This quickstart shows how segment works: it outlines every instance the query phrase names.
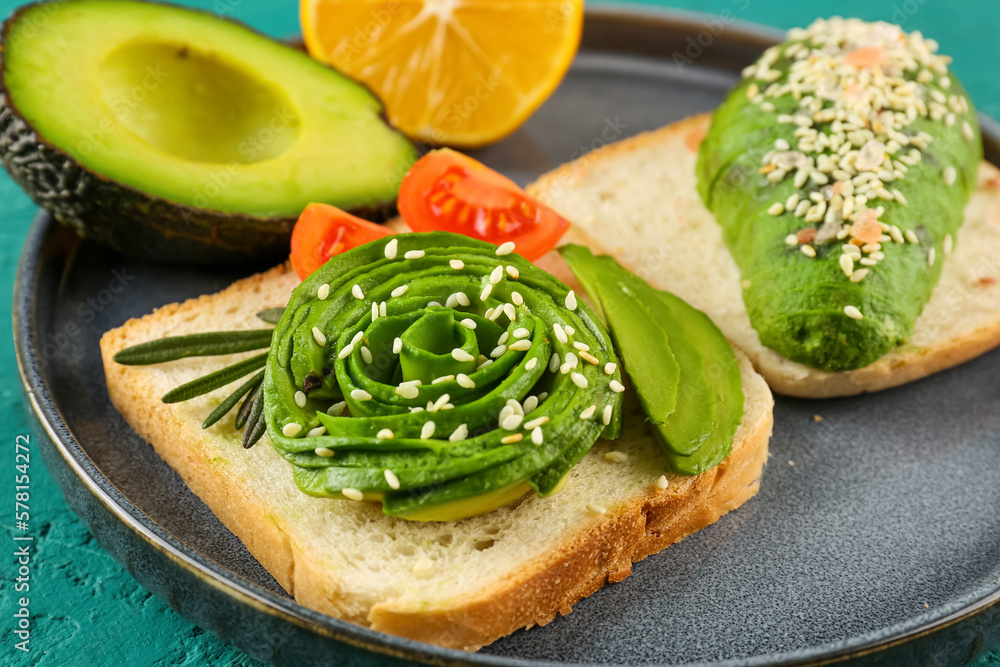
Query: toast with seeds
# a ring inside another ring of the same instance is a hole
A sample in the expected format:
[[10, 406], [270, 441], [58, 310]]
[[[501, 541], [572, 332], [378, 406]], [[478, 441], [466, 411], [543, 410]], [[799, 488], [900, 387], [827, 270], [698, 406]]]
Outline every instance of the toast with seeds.
[[[165, 404], [158, 397], [206, 371], [204, 359], [186, 359], [150, 366], [125, 366], [112, 361], [116, 352], [145, 341], [209, 330], [242, 330], [260, 327], [256, 314], [265, 308], [285, 305], [300, 279], [284, 265], [238, 282], [220, 293], [165, 307], [104, 334], [101, 345], [109, 393], [116, 408], [294, 598], [307, 607], [380, 631], [448, 647], [473, 651], [518, 629], [548, 623], [582, 598], [629, 575], [632, 564], [711, 524], [756, 494], [772, 426], [772, 398], [768, 387], [744, 355], [738, 353], [746, 408], [728, 459], [695, 477], [661, 476], [665, 461], [634, 396], [625, 395], [625, 434], [616, 442], [600, 441], [569, 474], [563, 489], [546, 499], [530, 495], [487, 514], [459, 521], [421, 523], [384, 515], [377, 504], [308, 496], [297, 488], [289, 465], [269, 443], [245, 451], [229, 418], [203, 431], [201, 421], [225, 396], [224, 389], [183, 403]], [[210, 367], [240, 360], [252, 353], [215, 358]]]
[[837, 372], [824, 371], [791, 361], [763, 345], [748, 316], [742, 293], [741, 274], [723, 238], [723, 230], [702, 202], [697, 189], [696, 166], [699, 146], [709, 129], [712, 117], [704, 113], [606, 147], [546, 174], [528, 187], [529, 193], [557, 210], [575, 224], [564, 241], [582, 242], [615, 256], [620, 262], [654, 286], [675, 293], [710, 316], [733, 344], [744, 351], [775, 392], [796, 397], [819, 398], [854, 395], [898, 386], [967, 361], [1000, 345], [1000, 169], [982, 162], [954, 244], [946, 244], [941, 278], [907, 341], [868, 366], [856, 370]]

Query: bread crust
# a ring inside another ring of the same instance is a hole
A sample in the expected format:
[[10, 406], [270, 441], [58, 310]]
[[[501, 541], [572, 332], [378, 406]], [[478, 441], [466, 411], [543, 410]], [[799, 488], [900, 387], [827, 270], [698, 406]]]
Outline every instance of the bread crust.
[[[721, 317], [684, 291], [684, 277], [643, 275], [659, 288], [676, 292], [694, 305], [708, 312], [731, 341], [745, 352], [776, 394], [815, 399], [849, 396], [896, 387], [968, 361], [1000, 345], [1000, 264], [1000, 226], [993, 219], [1000, 210], [1000, 170], [985, 162], [981, 165], [978, 187], [966, 212], [966, 222], [960, 230], [954, 254], [948, 258], [944, 276], [917, 323], [910, 343], [895, 350], [865, 368], [843, 372], [826, 372], [790, 361], [762, 345], [752, 329], [741, 298], [731, 298]], [[678, 207], [686, 209], [679, 212], [665, 211], [672, 243], [685, 243], [691, 220], [703, 225], [714, 221], [694, 191], [694, 164], [696, 152], [711, 123], [712, 113], [703, 113], [604, 147], [545, 174], [527, 188], [528, 192], [553, 206], [576, 223], [563, 242], [579, 241], [614, 255], [635, 271], [635, 264], [601, 241], [598, 232], [566, 210], [574, 205], [574, 189], [617, 160], [628, 160], [653, 150], [668, 150], [680, 165], [672, 186], [688, 188], [694, 195]], [[713, 261], [728, 265], [725, 280], [739, 282], [739, 272], [726, 249], [716, 248], [728, 256]], [[971, 303], [981, 304], [974, 318], [962, 313], [962, 306]], [[940, 324], [946, 320], [956, 324], [941, 328]], [[967, 272], [980, 269], [980, 276]], [[649, 238], [644, 241], [652, 243], [660, 239]]]
[[[252, 312], [276, 305], [299, 281], [284, 265], [236, 283], [219, 294], [170, 305], [106, 333], [100, 343], [111, 400], [126, 420], [159, 454], [276, 579], [301, 605], [384, 632], [450, 648], [475, 650], [522, 627], [545, 624], [609, 582], [618, 582], [630, 574], [632, 564], [673, 544], [743, 504], [757, 492], [771, 432], [773, 400], [765, 382], [739, 352], [748, 406], [731, 454], [723, 463], [698, 477], [673, 478], [666, 490], [658, 490], [651, 482], [636, 490], [627, 501], [607, 508], [607, 514], [589, 514], [559, 546], [473, 591], [426, 605], [417, 598], [401, 595], [373, 600], [347, 586], [332, 566], [307, 543], [309, 527], [282, 513], [274, 500], [253, 493], [253, 481], [212, 461], [207, 444], [221, 441], [221, 424], [205, 431], [185, 404], [164, 405], [149, 389], [148, 368], [123, 366], [112, 361], [116, 351], [157, 336], [205, 329], [204, 320], [226, 316], [241, 328], [254, 327]], [[283, 467], [278, 470], [284, 493], [300, 494]], [[268, 445], [266, 439], [247, 455], [274, 454], [255, 450]], [[390, 522], [374, 511], [365, 519]], [[275, 454], [268, 465], [287, 466]], [[197, 364], [196, 359], [172, 364]], [[632, 416], [642, 424], [642, 414]]]

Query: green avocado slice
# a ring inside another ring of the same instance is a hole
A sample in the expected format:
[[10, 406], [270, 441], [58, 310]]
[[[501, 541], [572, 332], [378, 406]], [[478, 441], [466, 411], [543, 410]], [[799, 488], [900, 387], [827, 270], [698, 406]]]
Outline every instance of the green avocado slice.
[[395, 235], [337, 255], [295, 289], [274, 333], [262, 390], [267, 433], [276, 450], [293, 465], [293, 477], [301, 490], [311, 495], [381, 500], [384, 513], [416, 520], [452, 520], [488, 511], [530, 490], [543, 497], [557, 491], [568, 472], [600, 437], [619, 438], [622, 428], [620, 377], [611, 337], [586, 303], [573, 304], [568, 287], [516, 254], [501, 254], [496, 246], [455, 234], [437, 232]]
[[[742, 419], [744, 404], [741, 373], [732, 347], [710, 318], [674, 295], [657, 290], [623, 268], [610, 256], [595, 257], [586, 247], [569, 245], [561, 248], [561, 254], [588, 292], [599, 303], [635, 391], [647, 414], [670, 468], [681, 474], [698, 474], [716, 465], [729, 455], [737, 427]], [[675, 405], [667, 410], [669, 396], [675, 397]]]
[[4, 123], [0, 149], [5, 167], [36, 201], [54, 211], [57, 218], [128, 253], [191, 261], [244, 258], [286, 250], [291, 225], [308, 203], [324, 202], [374, 218], [391, 212], [402, 177], [417, 156], [414, 145], [384, 122], [381, 102], [363, 86], [301, 52], [236, 23], [204, 12], [162, 4], [121, 0], [76, 0], [34, 4], [18, 10], [4, 25], [0, 108], [24, 122]]

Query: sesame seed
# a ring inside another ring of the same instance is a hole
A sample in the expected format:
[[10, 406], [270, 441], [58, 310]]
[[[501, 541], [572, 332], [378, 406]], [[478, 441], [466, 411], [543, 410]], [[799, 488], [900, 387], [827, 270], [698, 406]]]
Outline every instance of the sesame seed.
[[513, 305], [509, 303], [503, 304], [503, 313], [507, 316], [509, 320], [514, 321], [516, 318], [516, 311]]
[[445, 382], [449, 382], [456, 379], [454, 374], [448, 374], [450, 375], [441, 376], [436, 378], [432, 380], [432, 385], [440, 384]]
[[604, 407], [602, 414], [602, 421], [604, 425], [610, 425], [613, 415], [613, 408], [610, 404]]
[[528, 396], [524, 401], [522, 405], [522, 409], [524, 413], [529, 413], [533, 411], [537, 407], [539, 402], [537, 396]]
[[358, 284], [354, 284], [352, 288], [352, 293], [354, 297], [360, 300], [363, 300], [365, 296], [361, 288]]
[[576, 372], [572, 373], [570, 377], [574, 384], [580, 388], [587, 388], [589, 384], [585, 376], [580, 373]]
[[403, 345], [403, 341], [399, 336], [394, 339], [392, 350], [393, 354], [400, 354], [402, 350]]
[[617, 368], [617, 364], [613, 362], [607, 362], [604, 367], [604, 372], [608, 375], [612, 375], [616, 372]]
[[550, 417], [546, 416], [542, 416], [537, 418], [530, 421], [524, 423], [524, 428], [527, 430], [533, 430], [541, 426], [550, 421]]
[[352, 339], [351, 344], [356, 346], [364, 337], [364, 331], [358, 331]]
[[512, 431], [517, 429], [521, 424], [523, 420], [523, 415], [515, 414], [511, 414], [502, 420], [499, 425], [503, 430]]
[[506, 344], [510, 337], [510, 332], [504, 331], [498, 339], [497, 343], [501, 345]]
[[445, 408], [450, 400], [450, 394], [444, 394], [435, 401], [428, 403], [428, 411], [433, 412], [437, 412]]
[[860, 269], [853, 272], [850, 278], [851, 282], [856, 283], [860, 282], [869, 274], [869, 269], [865, 268], [864, 269]]
[[485, 359], [478, 365], [477, 370], [480, 370], [488, 366], [493, 363], [493, 359]]
[[408, 260], [413, 260], [420, 259], [424, 257], [426, 253], [422, 250], [411, 250], [404, 253], [404, 258]]
[[844, 307], [844, 312], [850, 319], [860, 320], [864, 318], [861, 312], [857, 307], [850, 305]]
[[565, 305], [568, 310], [573, 311], [577, 309], [578, 303], [577, 298], [574, 291], [571, 289], [565, 298]]
[[890, 229], [890, 236], [894, 242], [901, 244], [905, 242], [902, 232], [898, 226], [894, 225]]
[[816, 252], [814, 248], [810, 245], [806, 244], [806, 245], [801, 246], [800, 250], [802, 253], [804, 255], [811, 258], [816, 258]]
[[455, 443], [466, 439], [469, 432], [467, 424], [463, 423], [457, 427], [453, 433], [449, 437], [449, 441]]
[[392, 238], [394, 239], [389, 240], [384, 249], [384, 253], [386, 258], [390, 260], [394, 260], [397, 255], [398, 243], [398, 239]]
[[507, 346], [503, 345], [499, 345], [495, 347], [490, 356], [495, 359], [503, 355], [507, 350]]
[[463, 362], [470, 362], [475, 361], [475, 357], [471, 354], [465, 350], [460, 348], [456, 348], [452, 350], [451, 355], [456, 361]]
[[341, 490], [341, 494], [346, 498], [353, 501], [362, 501], [364, 498], [364, 494], [360, 491], [356, 489], [352, 488], [345, 488]]
[[493, 284], [487, 284], [482, 291], [480, 297], [480, 301], [486, 301], [490, 296], [492, 292], [493, 288]]
[[794, 234], [790, 234], [785, 237], [785, 241], [786, 245], [790, 246], [794, 246], [798, 245], [798, 237]]
[[519, 271], [516, 266], [510, 265], [506, 265], [506, 271], [509, 277], [513, 280], [518, 280], [519, 276]]
[[608, 511], [602, 506], [594, 503], [586, 504], [586, 509], [590, 512], [594, 514], [604, 514]]
[[961, 131], [963, 135], [966, 139], [971, 140], [975, 138], [974, 132], [969, 122], [964, 120]]
[[560, 343], [567, 344], [568, 342], [568, 338], [566, 333], [562, 325], [558, 323], [553, 323], [553, 329], [555, 336]]
[[497, 249], [495, 253], [498, 256], [503, 256], [511, 254], [515, 248], [515, 244], [509, 241], [500, 245]]
[[915, 232], [911, 230], [907, 230], [904, 235], [906, 241], [914, 245], [919, 244], [919, 240]]
[[841, 268], [847, 276], [851, 276], [853, 274], [854, 266], [854, 260], [851, 254], [843, 253], [839, 258], [839, 263]]
[[530, 349], [532, 345], [531, 340], [519, 340], [509, 345], [508, 349], [515, 351], [526, 351]]
[[513, 444], [518, 442], [522, 440], [524, 436], [522, 433], [517, 433], [502, 437], [500, 441], [503, 444]]
[[536, 427], [531, 430], [531, 440], [533, 444], [538, 445], [543, 444], [543, 438], [544, 438], [542, 430], [540, 427]]
[[626, 463], [628, 460], [628, 456], [626, 453], [618, 451], [608, 451], [604, 456], [605, 460], [616, 463]]
[[475, 330], [478, 324], [473, 320], [469, 318], [464, 319], [459, 322], [462, 326], [471, 330]]
[[554, 352], [550, 358], [549, 367], [548, 367], [550, 372], [555, 373], [560, 366], [560, 355]]
[[584, 351], [590, 351], [590, 346], [584, 343], [579, 341], [574, 341], [573, 345], [577, 350]]
[[391, 295], [393, 297], [399, 297], [403, 295], [408, 291], [409, 287], [408, 285], [402, 285], [392, 290]]
[[353, 400], [360, 402], [364, 402], [372, 400], [372, 395], [365, 390], [358, 388], [351, 390], [350, 395]]
[[533, 370], [537, 365], [538, 360], [537, 357], [531, 357], [525, 365], [525, 370], [529, 371]]
[[303, 428], [300, 424], [296, 423], [287, 423], [282, 428], [282, 432], [284, 436], [291, 438], [297, 436], [301, 432]]
[[325, 434], [327, 430], [325, 426], [319, 426], [312, 429], [307, 432], [307, 437], [313, 438], [315, 437], [319, 437]]
[[433, 435], [436, 429], [436, 423], [432, 421], [426, 421], [423, 425], [421, 429], [420, 435], [420, 439], [425, 440], [430, 439]]
[[361, 355], [365, 363], [369, 364], [373, 363], [373, 357], [371, 352], [367, 346], [361, 346]]
[[668, 478], [664, 475], [662, 475], [656, 480], [655, 485], [658, 489], [663, 490], [668, 487]]
[[384, 472], [384, 476], [387, 483], [391, 489], [396, 490], [400, 489], [400, 482], [396, 474], [392, 470], [386, 469]]
[[783, 214], [785, 210], [784, 204], [780, 202], [776, 202], [769, 207], [767, 213], [773, 216], [777, 216]]
[[503, 277], [504, 270], [502, 265], [497, 265], [491, 273], [489, 280], [492, 285], [495, 285], [500, 283]]
[[387, 314], [387, 302], [384, 301], [379, 304], [379, 316], [384, 318]]
[[946, 255], [950, 255], [953, 250], [953, 238], [949, 233], [945, 238], [943, 242], [943, 250]]
[[317, 298], [320, 300], [325, 300], [328, 298], [330, 291], [330, 284], [323, 284], [318, 288], [317, 293]]
[[624, 391], [624, 387], [622, 383], [616, 380], [612, 380], [609, 384], [611, 390], [616, 393], [620, 393]]
[[530, 331], [526, 328], [521, 327], [514, 330], [513, 332], [513, 336], [518, 339], [526, 338], [530, 335]]
[[475, 382], [466, 374], [461, 373], [456, 376], [457, 383], [462, 387], [468, 389], [474, 389], [476, 386]]
[[305, 393], [301, 391], [296, 391], [294, 396], [294, 400], [297, 406], [301, 408], [305, 407], [307, 403], [307, 398]]
[[348, 344], [342, 348], [338, 356], [339, 359], [345, 359], [352, 354], [355, 348], [354, 344]]
[[335, 403], [328, 408], [327, 414], [334, 417], [341, 416], [344, 412], [347, 406], [346, 401], [341, 401], [336, 403]]
[[413, 399], [417, 398], [419, 394], [419, 390], [417, 386], [410, 384], [401, 384], [394, 389], [396, 394], [406, 399]]
[[379, 305], [373, 301], [371, 311], [371, 319], [373, 323], [378, 319], [380, 315]]
[[567, 352], [564, 357], [564, 362], [570, 369], [575, 368], [579, 365], [579, 361], [577, 355], [572, 352]]
[[955, 168], [951, 166], [949, 166], [944, 169], [943, 174], [943, 179], [946, 185], [950, 187], [953, 186], [956, 181], [957, 177], [957, 172]]
[[927, 259], [927, 263], [929, 267], [933, 267], [935, 262], [936, 257], [936, 253], [935, 248], [931, 247], [928, 252]]
[[335, 456], [335, 451], [331, 449], [324, 447], [319, 447], [314, 450], [315, 454], [322, 457], [326, 458], [330, 458]]
[[387, 428], [383, 428], [376, 433], [376, 438], [381, 439], [393, 439], [394, 435], [393, 431]]
[[519, 306], [523, 304], [524, 302], [523, 296], [519, 292], [515, 291], [511, 293], [511, 300], [513, 304]]
[[588, 352], [580, 352], [579, 356], [585, 360], [589, 363], [596, 366], [601, 364], [598, 358]]
[[587, 420], [592, 418], [596, 412], [596, 405], [592, 404], [581, 412], [579, 416], [581, 420]]

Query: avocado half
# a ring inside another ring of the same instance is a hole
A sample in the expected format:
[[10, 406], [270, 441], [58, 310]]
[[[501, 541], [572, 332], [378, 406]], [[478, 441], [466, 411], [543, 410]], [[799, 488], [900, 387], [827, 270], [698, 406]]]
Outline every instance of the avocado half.
[[197, 263], [224, 262], [287, 256], [290, 232], [303, 207], [312, 202], [328, 203], [378, 222], [393, 214], [400, 180], [417, 157], [415, 146], [385, 123], [381, 103], [366, 88], [304, 54], [233, 21], [178, 6], [122, 0], [59, 0], [23, 6], [7, 18], [0, 36], [0, 157], [6, 170], [34, 201], [86, 237], [100, 240], [131, 256]]

